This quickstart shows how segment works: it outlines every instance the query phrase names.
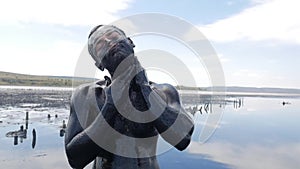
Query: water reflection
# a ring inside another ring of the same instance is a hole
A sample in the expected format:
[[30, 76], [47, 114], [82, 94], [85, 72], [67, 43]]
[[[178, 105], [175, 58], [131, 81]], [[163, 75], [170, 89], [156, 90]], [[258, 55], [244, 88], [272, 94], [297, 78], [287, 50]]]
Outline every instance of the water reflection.
[[[178, 168], [195, 169], [203, 168], [212, 169], [226, 169], [235, 168], [239, 169], [268, 168], [280, 169], [283, 168], [299, 168], [300, 163], [298, 159], [300, 155], [300, 137], [299, 132], [300, 126], [299, 122], [300, 116], [299, 110], [300, 100], [287, 98], [243, 97], [239, 95], [238, 97], [227, 97], [226, 100], [218, 100], [218, 98], [208, 97], [197, 100], [192, 96], [188, 96], [183, 99], [186, 110], [194, 114], [196, 126], [192, 142], [186, 151], [180, 152], [173, 150], [158, 156], [159, 163], [162, 169], [180, 169]], [[41, 96], [37, 99], [29, 97], [33, 101], [19, 106], [15, 100], [13, 105], [8, 105], [2, 104], [0, 108], [0, 133], [6, 133], [1, 135], [0, 154], [1, 168], [25, 168], [38, 169], [42, 166], [45, 168], [70, 168], [65, 156], [63, 140], [69, 111], [65, 106], [66, 102], [59, 99], [67, 96], [60, 97], [55, 93], [55, 104], [50, 102], [50, 97], [53, 97], [51, 92], [40, 92]], [[204, 144], [198, 143], [200, 130], [206, 125], [206, 119], [210, 116], [214, 116], [217, 107], [224, 109], [223, 118], [213, 136]], [[49, 101], [50, 107], [43, 103], [45, 100]], [[11, 103], [8, 99], [1, 103]], [[23, 96], [18, 101], [24, 101]], [[40, 102], [40, 98], [45, 99]]]
[[300, 116], [299, 112], [300, 100], [298, 99], [290, 99], [288, 102], [293, 104], [286, 104], [283, 108], [282, 103], [282, 98], [245, 98], [239, 102], [239, 100], [233, 100], [228, 102], [224, 113], [221, 125], [209, 141], [204, 144], [199, 144], [195, 138], [188, 149], [188, 153], [203, 155], [207, 155], [211, 160], [231, 165], [234, 168], [242, 169], [263, 168], [274, 168], [278, 169], [293, 168], [298, 168], [300, 163], [297, 157], [300, 155], [300, 137], [299, 132], [300, 126], [299, 122]]
[[186, 106], [185, 110], [189, 112], [193, 115], [194, 115], [199, 112], [201, 114], [205, 114], [203, 113], [210, 114], [214, 112], [213, 107], [216, 107], [212, 105], [219, 105], [219, 108], [224, 108], [229, 105], [233, 105], [233, 108], [236, 109], [242, 108], [244, 105], [244, 98], [230, 98], [225, 100], [220, 100], [214, 99], [216, 100], [209, 99], [211, 100], [204, 100], [199, 102], [198, 105], [196, 102], [194, 105]]
[[299, 160], [298, 158], [300, 154], [300, 143], [294, 143], [279, 145], [278, 146], [264, 145], [253, 144], [247, 145], [233, 144], [229, 142], [225, 142], [215, 141], [217, 142], [206, 143], [205, 145], [201, 145], [196, 142], [192, 142], [189, 148], [189, 152], [192, 154], [205, 154], [209, 156], [213, 160], [222, 163], [231, 165], [235, 168], [242, 169], [278, 169], [285, 169], [289, 168], [292, 169], [299, 168]]
[[[19, 144], [19, 143], [23, 143], [24, 140], [27, 139], [27, 133], [29, 126], [29, 120], [30, 120], [29, 116], [29, 112], [27, 111], [26, 110], [25, 117], [25, 127], [24, 129], [24, 125], [20, 125], [19, 130], [16, 130], [8, 131], [5, 136], [9, 138], [13, 138], [13, 145], [15, 146]], [[62, 126], [61, 124], [58, 128], [59, 132], [59, 136], [62, 137], [64, 136], [65, 132], [66, 124], [65, 120], [62, 120]], [[32, 142], [31, 146], [33, 150], [34, 149], [36, 145], [36, 141], [37, 133], [34, 127], [32, 130]], [[53, 124], [53, 121], [49, 121], [50, 120], [51, 116], [48, 114], [48, 122], [49, 124]], [[55, 115], [55, 118], [58, 118], [58, 115]], [[8, 123], [9, 125], [9, 122]], [[50, 116], [50, 118], [49, 117]]]
[[6, 133], [6, 137], [13, 137], [14, 139], [13, 143], [14, 145], [18, 145], [18, 141], [20, 138], [20, 142], [23, 143], [23, 139], [26, 139], [27, 137], [27, 131], [28, 130], [24, 129], [23, 125], [21, 125], [19, 130], [11, 131], [10, 131]]

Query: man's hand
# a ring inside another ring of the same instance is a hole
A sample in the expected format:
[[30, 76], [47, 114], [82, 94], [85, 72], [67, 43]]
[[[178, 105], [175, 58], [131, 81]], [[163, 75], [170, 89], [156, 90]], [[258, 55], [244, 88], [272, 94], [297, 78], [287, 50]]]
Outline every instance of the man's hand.
[[107, 102], [123, 107], [122, 103], [123, 104], [129, 103], [128, 102], [130, 97], [129, 96], [129, 89], [131, 82], [134, 78], [140, 72], [138, 71], [143, 70], [141, 66], [137, 61], [135, 57], [131, 57], [130, 60], [123, 62], [113, 76], [112, 82], [111, 83], [106, 90], [107, 100]]

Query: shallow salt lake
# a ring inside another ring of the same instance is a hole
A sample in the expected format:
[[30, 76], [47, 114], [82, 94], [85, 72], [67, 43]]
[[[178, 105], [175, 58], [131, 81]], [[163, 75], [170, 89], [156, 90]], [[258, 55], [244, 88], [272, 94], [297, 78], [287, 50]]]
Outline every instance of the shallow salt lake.
[[[185, 96], [183, 102], [188, 111], [191, 106], [197, 106], [197, 110], [201, 108], [202, 115], [199, 110], [195, 113], [194, 118], [196, 126], [193, 136], [193, 140], [187, 149], [182, 152], [172, 149], [158, 155], [159, 164], [162, 169], [197, 169], [201, 168], [212, 169], [229, 169], [233, 168], [244, 169], [264, 169], [268, 168], [277, 169], [298, 168], [300, 164], [299, 158], [300, 154], [300, 99], [294, 98], [250, 97], [226, 98], [226, 102], [219, 105], [223, 110], [222, 117], [214, 132], [205, 143], [200, 143], [201, 130], [209, 124], [205, 122], [207, 118], [215, 115], [214, 111], [208, 106], [208, 112], [204, 111], [208, 100], [199, 100], [192, 98], [194, 96]], [[63, 93], [56, 90], [43, 92], [43, 88], [37, 91], [18, 91], [21, 89], [6, 89], [1, 91], [2, 98], [0, 108], [0, 164], [1, 168], [17, 169], [17, 168], [34, 169], [50, 169], [70, 168], [67, 161], [64, 150], [64, 139], [60, 132], [64, 119], [67, 123], [69, 111], [67, 98], [70, 96], [70, 92]], [[15, 138], [6, 136], [7, 132], [18, 131], [22, 125], [27, 132], [26, 137], [22, 136], [17, 138], [17, 143]], [[3, 100], [4, 96], [13, 96], [14, 102]], [[33, 149], [33, 128], [36, 132], [36, 142]], [[25, 118], [26, 110], [29, 114], [29, 119], [27, 125]], [[159, 149], [167, 146], [161, 139]], [[31, 96], [30, 100], [26, 102], [27, 96]], [[291, 103], [282, 105], [283, 101]], [[33, 96], [35, 92], [39, 96]], [[22, 95], [26, 95], [25, 99]]]

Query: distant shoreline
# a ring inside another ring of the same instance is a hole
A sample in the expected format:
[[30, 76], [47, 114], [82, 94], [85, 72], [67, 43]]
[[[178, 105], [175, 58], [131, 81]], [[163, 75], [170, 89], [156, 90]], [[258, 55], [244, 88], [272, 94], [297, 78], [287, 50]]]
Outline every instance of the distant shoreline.
[[66, 90], [66, 91], [70, 90], [71, 91], [75, 89], [72, 87], [55, 86], [14, 86], [0, 85], [0, 89], [18, 89], [23, 90], [21, 89], [28, 90], [26, 89], [33, 90]]
[[32, 75], [20, 74], [16, 73], [4, 72], [0, 71], [0, 86], [40, 86], [61, 87], [67, 87], [78, 86], [85, 83], [89, 83], [94, 81], [98, 79], [92, 78], [77, 77], [63, 76], [48, 76]]
[[[261, 97], [280, 98], [300, 98], [300, 94], [299, 93], [293, 94], [295, 93], [267, 93], [247, 92], [227, 92], [209, 91], [189, 90], [178, 90], [180, 95], [198, 95], [201, 97], [219, 97], [217, 98], [226, 97], [228, 98], [233, 97]], [[72, 92], [77, 87], [72, 87], [52, 86], [8, 86], [0, 85], [0, 90], [8, 90], [6, 89], [15, 90], [35, 90], [40, 91], [38, 90], [59, 91], [68, 91]]]
[[[82, 84], [90, 83], [99, 80], [94, 78], [75, 77], [67, 76], [50, 76], [30, 75], [14, 73], [0, 71], [0, 88], [27, 89], [42, 89], [61, 90], [63, 89], [68, 90], [72, 90], [78, 86]], [[176, 86], [177, 89], [181, 91], [181, 93], [185, 94], [189, 93], [194, 94], [199, 92], [200, 95], [222, 95], [226, 94], [228, 96], [241, 96], [257, 97], [261, 96], [276, 97], [300, 97], [300, 89], [282, 88], [270, 88], [266, 87], [262, 88], [256, 87], [248, 87], [232, 86], [224, 87], [220, 86], [208, 87], [198, 87], [180, 86]]]

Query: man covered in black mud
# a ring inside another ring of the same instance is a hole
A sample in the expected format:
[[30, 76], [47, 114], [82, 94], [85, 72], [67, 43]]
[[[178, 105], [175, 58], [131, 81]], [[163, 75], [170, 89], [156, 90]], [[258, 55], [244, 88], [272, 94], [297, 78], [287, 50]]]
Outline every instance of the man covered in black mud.
[[182, 107], [177, 90], [172, 86], [168, 84], [157, 84], [149, 81], [143, 68], [134, 54], [134, 45], [130, 38], [127, 38], [124, 32], [120, 29], [114, 26], [108, 25], [99, 25], [92, 30], [89, 36], [88, 43], [88, 49], [90, 54], [96, 62], [95, 65], [101, 70], [107, 69], [111, 76], [111, 78], [105, 76], [105, 80], [96, 82], [78, 87], [71, 97], [71, 108], [69, 120], [66, 130], [65, 141], [65, 148], [69, 163], [74, 168], [83, 168], [94, 160], [93, 167], [97, 169], [159, 169], [156, 157], [156, 152], [158, 135], [160, 134], [164, 140], [174, 146], [179, 150], [183, 150], [189, 145], [194, 128], [193, 121], [190, 115], [185, 112]]

